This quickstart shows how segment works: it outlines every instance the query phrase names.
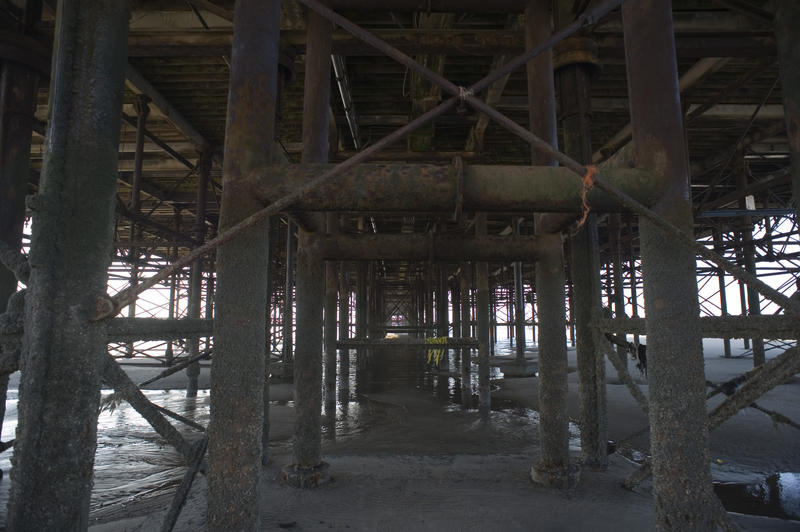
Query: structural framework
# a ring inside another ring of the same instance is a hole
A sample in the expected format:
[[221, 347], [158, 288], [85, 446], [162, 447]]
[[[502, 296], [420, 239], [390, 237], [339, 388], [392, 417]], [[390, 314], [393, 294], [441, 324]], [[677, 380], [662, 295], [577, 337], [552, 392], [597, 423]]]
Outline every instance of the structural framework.
[[[460, 368], [468, 383], [472, 349], [478, 352], [478, 408], [490, 408], [489, 359], [498, 330], [515, 339], [517, 362], [508, 371], [526, 375], [525, 343], [537, 342], [542, 449], [531, 471], [533, 481], [559, 490], [575, 484], [579, 468], [607, 465], [604, 358], [608, 356], [651, 419], [652, 460], [627, 481], [633, 484], [652, 473], [657, 524], [664, 529], [710, 529], [726, 520], [710, 484], [708, 431], [800, 369], [800, 356], [790, 342], [778, 344], [786, 352], [767, 361], [765, 342], [797, 339], [799, 303], [793, 296], [800, 258], [796, 212], [800, 175], [800, 2], [751, 0], [384, 0], [230, 0], [205, 1], [2, 0], [0, 12], [0, 302], [8, 307], [0, 319], [0, 389], [5, 395], [9, 374], [20, 369], [19, 418], [13, 461], [8, 527], [13, 530], [86, 529], [101, 384], [110, 385], [136, 408], [190, 465], [184, 492], [207, 453], [209, 530], [253, 530], [259, 527], [258, 479], [267, 457], [269, 374], [294, 382], [297, 415], [293, 461], [284, 468], [284, 481], [301, 489], [317, 486], [330, 475], [321, 453], [321, 404], [335, 399], [336, 375], [349, 375], [349, 357], [336, 352], [380, 346], [388, 332], [409, 334], [408, 342], [463, 349]], [[186, 369], [188, 395], [197, 393], [200, 360], [212, 359], [212, 418], [201, 439], [189, 442], [129, 378], [120, 365], [132, 357], [152, 357], [173, 373]], [[701, 339], [748, 337], [755, 368], [719, 407], [708, 414]], [[567, 339], [577, 344], [581, 410], [582, 464], [570, 463], [566, 409]], [[626, 334], [647, 335], [649, 398], [639, 392], [609, 340], [627, 348]], [[180, 512], [180, 493], [169, 519]]]

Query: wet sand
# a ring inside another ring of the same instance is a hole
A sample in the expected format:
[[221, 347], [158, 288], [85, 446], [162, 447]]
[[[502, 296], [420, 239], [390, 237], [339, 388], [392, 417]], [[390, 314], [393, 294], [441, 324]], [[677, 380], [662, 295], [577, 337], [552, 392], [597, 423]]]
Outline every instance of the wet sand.
[[[338, 396], [335, 412], [324, 412], [323, 458], [331, 464], [332, 484], [317, 490], [299, 491], [280, 484], [279, 468], [290, 462], [293, 413], [290, 384], [273, 384], [271, 408], [271, 463], [265, 468], [263, 480], [262, 530], [318, 530], [336, 528], [355, 530], [531, 530], [650, 530], [654, 526], [649, 482], [629, 493], [619, 483], [637, 466], [631, 459], [645, 458], [649, 443], [646, 435], [633, 439], [611, 458], [607, 472], [582, 471], [579, 487], [566, 492], [553, 492], [534, 485], [527, 474], [538, 453], [536, 378], [504, 379], [499, 369], [493, 369], [493, 411], [487, 416], [462, 405], [459, 381], [445, 371], [434, 374], [425, 367], [423, 354], [404, 348], [375, 353], [364, 371], [356, 371], [354, 354], [348, 397]], [[91, 514], [96, 532], [115, 530], [157, 530], [183, 472], [177, 453], [165, 446], [138, 415], [123, 403], [115, 411], [102, 413]], [[774, 427], [767, 415], [748, 408], [727, 422], [711, 435], [711, 451], [713, 479], [729, 482], [760, 482], [770, 474], [800, 472], [800, 431], [786, 426]], [[610, 440], [617, 441], [647, 426], [647, 420], [609, 365], [607, 371]], [[150, 399], [206, 425], [209, 417], [207, 389], [191, 400], [182, 397], [185, 375], [181, 372], [151, 386], [162, 388], [146, 392]], [[721, 359], [721, 343], [707, 341], [706, 378], [720, 383], [751, 368], [752, 358]], [[800, 418], [800, 378], [796, 377], [760, 399], [758, 403], [795, 419]], [[176, 530], [203, 529], [205, 506], [205, 478], [198, 476]], [[800, 522], [734, 514], [736, 521], [747, 530], [797, 530]], [[569, 416], [578, 420], [577, 375], [573, 370], [569, 375]], [[142, 365], [126, 369], [139, 383], [162, 369]], [[792, 476], [786, 476], [786, 506], [800, 499], [800, 485], [790, 494]], [[11, 395], [4, 435], [8, 438], [17, 413]], [[508, 344], [498, 344], [497, 365], [512, 356]], [[570, 446], [575, 458], [579, 453], [579, 432], [572, 425]], [[646, 382], [631, 363], [631, 370], [646, 394]], [[7, 497], [8, 476], [0, 484], [0, 497]], [[208, 386], [208, 367], [201, 372], [201, 386]], [[4, 453], [0, 466], [8, 472], [8, 453]], [[576, 367], [574, 350], [569, 351], [570, 369]], [[187, 428], [184, 432], [190, 438], [199, 437], [199, 432]], [[451, 371], [456, 369], [451, 353]], [[535, 361], [535, 349], [528, 356]]]

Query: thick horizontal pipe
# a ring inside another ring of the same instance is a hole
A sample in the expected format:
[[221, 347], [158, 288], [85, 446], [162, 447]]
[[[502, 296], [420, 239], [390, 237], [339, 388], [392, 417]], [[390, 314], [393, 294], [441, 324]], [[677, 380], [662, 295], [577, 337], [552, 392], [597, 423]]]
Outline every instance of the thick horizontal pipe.
[[363, 347], [386, 346], [417, 346], [431, 349], [448, 348], [478, 347], [478, 343], [477, 339], [471, 338], [447, 338], [447, 341], [442, 343], [426, 343], [425, 339], [408, 337], [408, 338], [375, 339], [365, 338], [357, 338], [339, 341], [337, 343], [337, 348], [350, 348]]
[[[700, 323], [702, 336], [706, 338], [740, 338], [747, 337], [755, 333], [766, 339], [793, 339], [800, 338], [800, 321], [796, 316], [775, 315], [771, 316], [731, 316], [721, 317], [713, 316], [700, 318]], [[633, 334], [644, 335], [646, 319], [642, 318], [603, 318], [599, 324], [602, 331], [617, 334]]]
[[[487, 30], [474, 30], [452, 29], [448, 30], [404, 29], [386, 29], [375, 29], [371, 32], [408, 55], [439, 54], [461, 56], [491, 56], [503, 54], [517, 54], [524, 51], [524, 40], [522, 31], [495, 29]], [[129, 57], [210, 57], [230, 54], [232, 35], [228, 30], [197, 31], [143, 32], [131, 33], [129, 39]], [[699, 57], [776, 57], [775, 37], [767, 35], [745, 35], [729, 33], [699, 36], [688, 31], [675, 36], [678, 57], [695, 59]], [[341, 29], [333, 34], [332, 52], [337, 55], [348, 56], [381, 56], [379, 52]], [[600, 34], [596, 37], [599, 56], [605, 58], [622, 58], [623, 36], [615, 34]], [[281, 32], [281, 46], [292, 47], [298, 55], [305, 54], [307, 33], [303, 30], [286, 30]]]
[[[498, 213], [563, 212], [580, 213], [582, 180], [567, 168], [544, 166], [499, 166], [465, 165], [461, 177], [454, 165], [408, 164], [361, 164], [310, 192], [293, 205], [293, 209], [303, 211], [453, 213], [456, 209], [459, 179], [463, 190], [462, 210], [467, 211]], [[291, 193], [333, 166], [328, 164], [272, 165], [256, 171], [260, 178], [253, 192], [265, 203]], [[660, 197], [660, 191], [653, 183], [650, 172], [640, 169], [624, 169], [606, 168], [602, 175], [613, 185], [646, 205], [650, 205]], [[618, 202], [597, 188], [589, 190], [587, 198], [592, 208], [600, 212], [627, 212]]]
[[311, 238], [320, 251], [322, 258], [326, 260], [393, 260], [455, 262], [468, 260], [500, 262], [523, 261], [535, 261], [538, 238], [530, 236], [441, 237], [427, 234], [341, 234], [337, 235], [316, 235]]
[[330, 6], [339, 11], [382, 11], [409, 12], [422, 11], [470, 13], [504, 13], [508, 12], [521, 13], [525, 8], [526, 0], [496, 0], [489, 2], [482, 0], [385, 0], [378, 2], [371, 0], [334, 0]]
[[121, 342], [167, 340], [204, 337], [213, 335], [213, 319], [170, 319], [148, 318], [115, 318], [109, 322], [107, 330], [108, 341]]

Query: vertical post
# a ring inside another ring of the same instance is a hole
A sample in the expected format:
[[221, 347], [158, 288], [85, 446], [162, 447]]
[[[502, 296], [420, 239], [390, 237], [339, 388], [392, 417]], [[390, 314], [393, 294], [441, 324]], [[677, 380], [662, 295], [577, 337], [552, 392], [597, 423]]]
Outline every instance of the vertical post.
[[[460, 288], [461, 334], [461, 338], [468, 338], [472, 336], [471, 331], [471, 316], [470, 293], [472, 281], [472, 263], [464, 262], [461, 265]], [[461, 364], [460, 371], [461, 375], [462, 405], [469, 406], [471, 402], [472, 393], [471, 378], [471, 348], [466, 347], [461, 350]]]
[[285, 272], [284, 301], [282, 320], [283, 334], [282, 332], [283, 344], [283, 360], [282, 377], [284, 381], [291, 382], [294, 378], [293, 374], [294, 362], [294, 298], [295, 276], [295, 254], [297, 247], [297, 240], [296, 235], [297, 227], [289, 218], [287, 221], [287, 239]]
[[[612, 213], [608, 215], [608, 227], [610, 259], [609, 263], [610, 269], [607, 278], [609, 289], [609, 303], [613, 304], [614, 317], [625, 317], [623, 281], [622, 271], [621, 244], [621, 215], [618, 213]], [[628, 366], [628, 354], [624, 347], [617, 345], [616, 348], [619, 360]]]
[[[128, 252], [128, 257], [130, 261], [130, 284], [133, 288], [138, 284], [139, 270], [139, 248], [133, 244], [140, 238], [135, 217], [141, 214], [141, 193], [144, 138], [147, 117], [149, 113], [148, 97], [140, 94], [137, 99], [137, 119], [133, 175], [131, 181], [131, 193], [129, 208], [133, 217], [130, 222], [130, 228], [129, 237], [131, 245]], [[128, 318], [135, 318], [137, 297], [133, 297], [128, 308]], [[126, 358], [134, 357], [134, 343], [130, 342], [126, 347]]]
[[[559, 230], [548, 229], [553, 215], [537, 215], [535, 219], [536, 232], [542, 244], [535, 265], [535, 284], [538, 306], [539, 334], [538, 350], [540, 433], [540, 459], [531, 467], [531, 478], [540, 485], [564, 489], [576, 485], [580, 468], [569, 463], [569, 438], [567, 408], [567, 363], [565, 317], [565, 279], [562, 236]], [[552, 59], [552, 52], [548, 50], [527, 63], [529, 121], [532, 131], [553, 146], [557, 146], [554, 79]], [[552, 32], [551, 19], [551, 0], [530, 0], [525, 13], [525, 33], [526, 49], [531, 48], [549, 38]], [[555, 161], [540, 152], [531, 150], [531, 160], [533, 165], [554, 165]]]
[[[31, 67], [9, 60], [0, 63], [0, 239], [13, 249], [20, 249], [25, 215], [25, 197], [28, 187], [31, 135], [39, 81], [39, 75]], [[17, 281], [14, 275], [0, 264], [0, 315], [6, 311], [7, 301], [16, 291]], [[40, 20], [42, 8], [41, 1], [27, 0], [21, 30], [25, 35], [36, 31]], [[3, 422], [9, 375], [0, 377], [0, 428]]]
[[[477, 262], [475, 266], [476, 270], [476, 312], [478, 348], [478, 384], [479, 408], [485, 412], [489, 412], [491, 405], [490, 372], [489, 362], [490, 358], [489, 348], [490, 338], [490, 331], [489, 314], [490, 310], [489, 293], [489, 266], [487, 262]], [[476, 237], [487, 236], [487, 218], [486, 213], [477, 213], [476, 218]]]
[[800, 207], [800, 44], [798, 43], [797, 22], [800, 18], [800, 4], [792, 0], [778, 0], [775, 13], [775, 32], [781, 81], [783, 104], [787, 135], [791, 152], [791, 161], [793, 194], [796, 206]]
[[[178, 271], [170, 275], [170, 283], [168, 317], [170, 319], [174, 319], [176, 313], [175, 311], [177, 296]], [[173, 344], [171, 340], [168, 340], [165, 352], [165, 366], [172, 366], [174, 358]], [[174, 207], [174, 229], [176, 233], [180, 233], [181, 219], [181, 211], [176, 207]], [[178, 259], [178, 246], [176, 245], [172, 251], [171, 260], [174, 261]]]
[[[745, 269], [753, 275], [757, 275], [756, 258], [755, 247], [753, 243], [753, 224], [750, 216], [741, 216], [740, 221], [742, 228], [742, 240], [744, 264]], [[747, 285], [748, 315], [760, 315], [760, 295], [754, 286]], [[765, 355], [763, 339], [756, 337], [752, 337], [753, 363], [755, 367], [765, 364]], [[735, 171], [737, 189], [741, 191], [746, 188], [747, 182], [746, 171], [742, 164]], [[745, 198], [739, 199], [739, 208], [746, 209]]]
[[[738, 263], [744, 267], [743, 240], [741, 232], [734, 232], [734, 247], [737, 264]], [[741, 316], [745, 316], [747, 313], [747, 300], [746, 295], [747, 289], [745, 283], [740, 279], [738, 279]], [[750, 337], [743, 337], [743, 349], [750, 349]]]
[[[639, 317], [638, 299], [637, 276], [636, 259], [634, 243], [634, 231], [633, 227], [634, 223], [633, 215], [630, 215], [628, 222], [628, 237], [629, 261], [628, 265], [631, 290], [631, 297], [632, 315], [634, 319]], [[638, 334], [634, 334], [633, 339], [636, 346], [640, 345], [640, 339]], [[729, 346], [729, 340], [727, 340]]]
[[[195, 245], [202, 245], [205, 238], [206, 228], [206, 200], [212, 160], [210, 151], [206, 150], [201, 156], [200, 165], [200, 170], [197, 187], [194, 235]], [[203, 278], [203, 260], [198, 260], [191, 264], [189, 295], [188, 314], [190, 318], [201, 318]], [[188, 380], [186, 392], [186, 397], [196, 397], [198, 389], [198, 379], [200, 372], [200, 362], [195, 362], [187, 368], [186, 373]], [[199, 353], [199, 338], [187, 339], [188, 354], [191, 358]]]
[[[650, 422], [656, 528], [713, 530], [716, 505], [711, 488], [703, 360], [696, 278], [695, 253], [647, 219], [640, 218], [640, 233], [647, 321]], [[669, 187], [652, 209], [688, 234], [693, 232], [688, 163], [679, 97], [676, 54], [672, 18], [672, 2], [664, 0], [641, 0], [623, 4], [622, 9], [632, 127], [636, 164], [654, 171], [653, 177]]]
[[[262, 436], [262, 448], [261, 459], [262, 465], [267, 465], [270, 459], [269, 450], [270, 418], [270, 382], [271, 370], [272, 334], [273, 329], [272, 322], [273, 315], [272, 311], [274, 286], [274, 263], [277, 240], [277, 226], [278, 216], [272, 216], [268, 218], [267, 243], [268, 254], [266, 260], [267, 264], [266, 281], [267, 291], [265, 305], [265, 319], [266, 335], [264, 359], [264, 369], [262, 395], [263, 403]], [[209, 271], [209, 282], [207, 286], [207, 297], [206, 318], [211, 319], [210, 307], [208, 303], [212, 298], [212, 286], [213, 274]], [[208, 337], [205, 343], [208, 347]]]
[[[605, 469], [608, 463], [607, 452], [607, 441], [608, 437], [605, 378], [605, 361], [601, 351], [595, 344], [591, 321], [592, 309], [601, 307], [600, 264], [596, 214], [590, 212], [583, 226], [570, 237], [570, 268], [573, 285], [571, 311], [577, 338], [576, 352], [579, 384], [581, 451], [583, 464], [593, 469]], [[591, 104], [590, 84], [594, 65], [588, 62], [567, 63], [558, 69], [561, 116], [565, 153], [586, 165], [592, 160], [592, 147], [590, 134]], [[563, 27], [573, 21], [572, 0], [561, 0], [556, 5], [556, 22], [558, 27]], [[595, 46], [593, 41], [581, 42], [592, 53]], [[583, 56], [592, 57], [591, 53]]]
[[[514, 303], [515, 327], [516, 365], [522, 367], [526, 367], [525, 352], [526, 343], [525, 336], [525, 311], [524, 288], [522, 270], [522, 262], [513, 262], [514, 286]], [[520, 231], [522, 222], [522, 217], [514, 218], [513, 225], [513, 231], [515, 235], [520, 235]]]
[[[336, 390], [337, 356], [336, 344], [337, 336], [337, 319], [339, 288], [339, 277], [337, 269], [337, 263], [333, 261], [326, 261], [325, 266], [324, 322], [323, 327], [324, 348], [325, 356], [325, 400], [328, 405], [333, 405], [335, 401]], [[338, 217], [333, 213], [328, 213], [326, 226], [329, 234], [338, 233]], [[327, 161], [327, 149], [326, 151], [326, 163]]]
[[[211, 418], [208, 428], [208, 497], [207, 530], [254, 530], [260, 527], [260, 474], [262, 465], [263, 397], [265, 366], [267, 280], [269, 248], [269, 221], [265, 220], [240, 237], [221, 246], [217, 252], [216, 317], [214, 321], [215, 351], [212, 361], [211, 400]], [[251, 170], [269, 162], [272, 156], [278, 85], [278, 47], [280, 20], [280, 0], [238, 0], [235, 5], [233, 38], [224, 151], [223, 187], [219, 228], [220, 233], [262, 208], [249, 191]]]
[[445, 265], [439, 264], [436, 269], [438, 276], [437, 289], [437, 315], [436, 319], [437, 327], [437, 337], [447, 337], [449, 330], [448, 307], [447, 272]]
[[[325, 313], [324, 334], [326, 358], [332, 357], [333, 363], [326, 359], [326, 368], [333, 376], [333, 386], [326, 381], [326, 393], [335, 396], [335, 355], [336, 297], [338, 281], [335, 266], [332, 262], [325, 263], [321, 260], [318, 249], [309, 242], [310, 231], [300, 230], [298, 241], [297, 274], [296, 292], [297, 296], [297, 330], [294, 377], [295, 422], [292, 463], [283, 468], [282, 476], [290, 486], [301, 488], [314, 487], [327, 481], [327, 464], [321, 460], [321, 426], [322, 388], [323, 306]], [[328, 152], [328, 133], [332, 24], [309, 9], [307, 19], [307, 46], [305, 72], [303, 118], [303, 146], [301, 161], [305, 163], [327, 162]], [[336, 232], [337, 219], [330, 213], [327, 217], [327, 231]], [[325, 230], [325, 224], [319, 215], [312, 215], [311, 222]]]
[[[725, 273], [722, 268], [717, 268], [717, 272], [719, 283], [721, 316], [724, 317], [728, 315], [726, 288]], [[722, 256], [724, 255], [724, 251], [721, 234], [719, 230], [715, 228], [713, 231], [713, 239], [715, 252]], [[731, 358], [731, 346], [729, 337], [723, 340], [724, 344], [724, 358]]]
[[[350, 307], [350, 286], [348, 281], [349, 263], [342, 261], [339, 265], [339, 340], [345, 340], [349, 338]], [[344, 348], [340, 351], [339, 356], [340, 402], [347, 402], [349, 398], [349, 380], [350, 370], [349, 349]]]
[[[101, 357], [107, 348], [106, 323], [92, 321], [99, 303], [106, 297], [107, 269], [112, 250], [113, 217], [124, 76], [127, 52], [129, 2], [80, 1], [58, 3], [51, 77], [47, 141], [38, 194], [33, 202], [34, 220], [30, 254], [31, 277], [25, 303], [25, 325], [20, 362], [18, 418], [6, 527], [10, 530], [86, 530], [88, 523], [101, 379]], [[8, 160], [2, 164], [22, 164], [21, 160]], [[30, 138], [30, 129], [17, 133]], [[24, 195], [26, 178], [19, 192]], [[20, 212], [16, 205], [11, 214]]]

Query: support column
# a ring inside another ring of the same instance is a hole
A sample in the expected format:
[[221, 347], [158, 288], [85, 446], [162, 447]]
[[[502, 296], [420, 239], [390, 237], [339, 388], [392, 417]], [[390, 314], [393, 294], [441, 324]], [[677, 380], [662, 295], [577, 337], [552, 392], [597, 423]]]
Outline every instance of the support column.
[[[522, 270], [522, 262], [513, 262], [514, 286], [514, 300], [515, 330], [516, 364], [522, 367], [526, 366], [525, 356], [524, 354], [526, 345], [525, 334], [525, 311], [524, 288]], [[522, 218], [515, 218], [513, 222], [513, 231], [514, 235], [520, 235]]]
[[[639, 317], [637, 278], [636, 259], [634, 241], [634, 231], [633, 226], [634, 222], [633, 215], [629, 215], [627, 223], [628, 227], [628, 239], [629, 261], [628, 265], [631, 290], [631, 297], [632, 315], [634, 319]], [[638, 334], [633, 334], [633, 342], [637, 347], [640, 343], [640, 338]]]
[[[129, 205], [129, 209], [133, 216], [141, 215], [141, 192], [144, 139], [147, 118], [149, 114], [148, 97], [144, 95], [139, 95], [136, 104], [138, 114], [137, 119], [134, 161], [134, 168], [131, 181], [131, 193]], [[131, 218], [129, 235], [131, 246], [128, 252], [128, 256], [130, 263], [130, 285], [135, 288], [138, 283], [140, 251], [133, 243], [140, 240], [140, 233], [137, 229], [136, 221]], [[137, 297], [133, 297], [128, 308], [128, 318], [135, 318]], [[126, 358], [132, 358], [134, 354], [134, 343], [130, 342], [126, 347]]]
[[793, 193], [796, 208], [800, 209], [800, 40], [797, 33], [797, 22], [800, 18], [800, 3], [792, 0], [778, 0], [776, 4], [775, 19], [775, 33], [781, 81], [783, 104], [787, 135], [791, 151], [791, 161]]
[[287, 239], [285, 273], [284, 298], [284, 303], [282, 316], [283, 360], [282, 377], [284, 381], [289, 382], [293, 381], [294, 359], [294, 298], [295, 276], [295, 254], [297, 247], [297, 240], [296, 235], [297, 227], [291, 220], [287, 220]]
[[[609, 264], [612, 269], [608, 276], [610, 291], [610, 299], [613, 304], [614, 317], [626, 317], [624, 301], [621, 248], [621, 215], [617, 213], [608, 214], [608, 227], [610, 254], [610, 260]], [[624, 347], [618, 345], [616, 348], [619, 359], [627, 368], [628, 362], [628, 354]]]
[[[205, 238], [206, 228], [206, 203], [207, 191], [211, 167], [211, 153], [207, 151], [201, 155], [196, 202], [194, 238], [198, 245], [202, 244]], [[188, 312], [189, 317], [197, 319], [201, 317], [203, 278], [203, 261], [199, 260], [192, 263], [190, 277]], [[186, 392], [186, 397], [196, 397], [198, 389], [198, 379], [200, 372], [200, 362], [195, 362], [187, 368], [186, 373], [188, 380]], [[188, 354], [190, 358], [199, 354], [199, 338], [187, 339]]]
[[[717, 268], [717, 272], [719, 283], [721, 316], [725, 318], [728, 314], [726, 288], [725, 273], [722, 268]], [[721, 234], [718, 229], [713, 229], [713, 239], [715, 252], [722, 256], [724, 255], [724, 251]], [[724, 358], [731, 358], [731, 348], [730, 339], [726, 337], [723, 339], [724, 345]]]
[[[269, 241], [268, 219], [219, 248], [217, 254], [216, 318], [214, 322], [215, 352], [212, 360], [211, 419], [208, 428], [208, 491], [207, 530], [257, 530], [260, 526], [260, 474], [262, 465], [263, 405], [265, 365], [267, 281]], [[235, 6], [226, 130], [224, 150], [223, 185], [219, 232], [224, 231], [263, 207], [250, 192], [252, 169], [270, 163], [273, 146], [278, 82], [280, 0], [238, 0]]]
[[[742, 228], [742, 250], [744, 261], [744, 266], [747, 271], [753, 275], [757, 275], [755, 247], [753, 243], [753, 224], [750, 216], [741, 216], [740, 221]], [[748, 315], [760, 315], [760, 295], [753, 285], [747, 285]], [[763, 339], [756, 337], [752, 337], [753, 363], [755, 367], [765, 364], [765, 355]], [[738, 191], [746, 188], [747, 184], [746, 170], [742, 167], [736, 169], [736, 183]], [[746, 209], [745, 198], [739, 199], [739, 208]], [[742, 158], [742, 166], [744, 162]]]
[[[170, 277], [170, 288], [168, 306], [168, 319], [175, 319], [177, 298], [178, 280], [179, 273], [175, 272]], [[169, 367], [173, 364], [174, 358], [173, 341], [168, 339], [165, 351], [165, 365]], [[173, 207], [174, 211], [174, 229], [177, 235], [180, 233], [181, 221], [181, 211], [177, 208]], [[176, 245], [172, 250], [170, 260], [174, 262], [178, 257], [178, 246]]]
[[[647, 320], [649, 397], [656, 528], [710, 530], [715, 527], [714, 514], [718, 504], [711, 489], [703, 359], [697, 291], [695, 254], [678, 240], [661, 230], [648, 219], [640, 218], [640, 232]], [[672, 2], [663, 0], [640, 0], [623, 4], [622, 8], [635, 159], [637, 166], [649, 168], [656, 178], [669, 187], [660, 201], [651, 208], [688, 234], [694, 234], [690, 199], [688, 162], [682, 122], [672, 17]]]
[[436, 318], [437, 328], [437, 337], [447, 337], [449, 332], [448, 303], [447, 276], [446, 266], [441, 264], [436, 267], [437, 277], [436, 300], [437, 298], [437, 314]]
[[[578, 483], [579, 467], [575, 464], [571, 465], [569, 458], [569, 437], [567, 407], [567, 368], [565, 290], [565, 278], [561, 230], [549, 228], [553, 215], [537, 215], [535, 219], [536, 232], [541, 242], [540, 252], [535, 265], [535, 284], [538, 306], [539, 333], [538, 352], [540, 457], [531, 469], [531, 477], [536, 483], [550, 487], [565, 489]], [[552, 52], [548, 50], [527, 63], [528, 96], [531, 131], [553, 146], [557, 146], [557, 137]], [[551, 37], [551, 0], [530, 0], [525, 15], [525, 33], [526, 49], [529, 49]], [[532, 165], [555, 165], [555, 161], [540, 152], [531, 150]]]
[[[25, 198], [28, 186], [31, 137], [39, 78], [39, 74], [30, 67], [13, 61], [5, 61], [0, 64], [0, 239], [13, 249], [20, 249], [25, 215]], [[0, 315], [6, 311], [7, 301], [16, 291], [17, 281], [14, 275], [0, 264]], [[30, 34], [35, 32], [39, 24], [42, 6], [40, 1], [29, 0], [25, 5], [22, 33]], [[6, 398], [9, 376], [5, 375], [0, 378], [0, 428], [4, 419]]]
[[[100, 302], [106, 299], [107, 268], [112, 252], [113, 219], [129, 15], [129, 3], [85, 0], [58, 3], [51, 77], [47, 141], [38, 194], [31, 203], [34, 219], [30, 256], [30, 281], [25, 303], [25, 325], [20, 362], [18, 417], [6, 526], [10, 531], [87, 530], [94, 460], [103, 353], [107, 348], [106, 321], [92, 322]], [[17, 133], [30, 138], [30, 129]], [[24, 185], [18, 192], [25, 195]]]
[[[339, 265], [339, 340], [347, 340], [350, 336], [349, 332], [350, 312], [350, 288], [348, 280], [349, 264], [342, 261]], [[347, 402], [349, 398], [350, 365], [349, 350], [345, 348], [340, 351], [339, 356], [340, 402]]]
[[[325, 364], [329, 377], [325, 383], [327, 397], [326, 402], [330, 405], [335, 398], [336, 320], [338, 279], [334, 262], [323, 263], [317, 249], [309, 242], [310, 232], [301, 229], [298, 240], [297, 283], [297, 331], [294, 384], [295, 422], [292, 463], [283, 468], [282, 475], [289, 486], [300, 488], [315, 487], [328, 481], [328, 464], [321, 460], [321, 431], [323, 339], [322, 329], [324, 308], [324, 333], [326, 360]], [[301, 163], [327, 163], [330, 96], [331, 45], [333, 24], [309, 9], [307, 17], [307, 46], [305, 66], [303, 120], [303, 145]], [[337, 221], [335, 215], [327, 214], [327, 229], [329, 233], [336, 232]], [[316, 226], [326, 227], [320, 215], [312, 215]]]
[[[605, 361], [600, 349], [595, 345], [591, 322], [592, 309], [601, 307], [600, 264], [596, 214], [590, 212], [583, 226], [574, 232], [570, 240], [570, 264], [573, 287], [573, 306], [571, 311], [577, 337], [576, 348], [580, 410], [581, 456], [583, 465], [594, 469], [604, 470], [608, 465], [607, 450], [608, 434], [605, 377]], [[564, 152], [583, 164], [591, 163], [592, 149], [590, 133], [591, 107], [591, 94], [590, 87], [593, 65], [587, 62], [565, 64], [558, 70], [561, 116], [564, 144]], [[562, 27], [573, 21], [572, 0], [562, 0], [557, 3], [556, 20], [557, 27]], [[585, 43], [592, 50], [594, 43], [590, 41]]]
[[[323, 327], [325, 362], [325, 400], [327, 405], [335, 404], [336, 393], [337, 355], [336, 343], [337, 337], [337, 319], [339, 288], [339, 277], [337, 269], [337, 263], [333, 261], [325, 261], [325, 268], [324, 322]], [[327, 228], [329, 235], [338, 231], [338, 220], [336, 215], [332, 213], [327, 213]], [[329, 412], [334, 411], [330, 407]]]
[[[490, 309], [489, 294], [489, 265], [485, 262], [479, 262], [475, 264], [476, 272], [476, 310], [478, 349], [478, 384], [479, 408], [484, 412], [489, 412], [491, 405], [490, 370], [489, 362], [490, 358], [490, 332], [489, 313]], [[476, 218], [476, 236], [487, 236], [487, 217], [485, 213], [477, 213]]]
[[[472, 336], [471, 329], [471, 314], [470, 293], [472, 282], [472, 263], [461, 262], [460, 290], [461, 332], [461, 338], [467, 338]], [[461, 377], [462, 405], [468, 408], [471, 404], [472, 395], [471, 376], [471, 348], [466, 347], [461, 350], [461, 364], [460, 369]]]

